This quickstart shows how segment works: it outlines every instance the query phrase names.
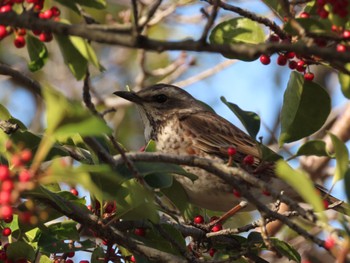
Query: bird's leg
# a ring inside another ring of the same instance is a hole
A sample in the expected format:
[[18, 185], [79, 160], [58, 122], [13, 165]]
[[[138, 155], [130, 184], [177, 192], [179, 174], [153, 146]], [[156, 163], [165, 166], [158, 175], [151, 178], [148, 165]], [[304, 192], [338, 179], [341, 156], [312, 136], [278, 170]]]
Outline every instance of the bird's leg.
[[241, 201], [240, 203], [231, 209], [219, 218], [215, 220], [208, 224], [210, 230], [214, 225], [218, 224], [222, 224], [235, 214], [247, 206], [249, 204], [245, 201]]

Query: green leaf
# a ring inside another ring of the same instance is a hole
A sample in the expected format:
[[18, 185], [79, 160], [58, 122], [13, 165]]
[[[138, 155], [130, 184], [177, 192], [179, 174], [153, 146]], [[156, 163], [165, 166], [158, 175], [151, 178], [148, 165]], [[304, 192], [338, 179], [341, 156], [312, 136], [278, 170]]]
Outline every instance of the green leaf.
[[61, 139], [66, 138], [75, 134], [81, 134], [85, 136], [100, 136], [105, 133], [111, 133], [111, 130], [103, 120], [94, 115], [81, 105], [81, 102], [75, 101], [70, 101], [60, 93], [50, 88], [44, 88], [43, 93], [47, 107], [47, 124], [48, 122], [47, 134], [53, 135], [59, 137]]
[[300, 156], [304, 155], [308, 156], [312, 155], [317, 156], [324, 156], [331, 157], [326, 148], [326, 144], [324, 141], [318, 140], [311, 140], [302, 145], [298, 150], [296, 154], [296, 156]]
[[273, 246], [278, 252], [286, 257], [290, 260], [296, 261], [297, 262], [301, 262], [301, 257], [299, 253], [291, 246], [288, 243], [273, 237], [269, 239], [271, 241]]
[[93, 252], [91, 256], [91, 261], [89, 262], [94, 263], [101, 263], [101, 258], [105, 258], [105, 254], [104, 251], [102, 247], [97, 247]]
[[115, 199], [117, 204], [116, 218], [121, 218], [125, 220], [136, 220], [147, 219], [155, 223], [159, 222], [159, 215], [157, 211], [156, 207], [154, 203], [154, 196], [152, 192], [148, 190], [143, 186], [138, 183], [134, 178], [125, 182], [119, 187], [115, 187], [116, 195]]
[[147, 152], [155, 152], [157, 151], [156, 146], [156, 144], [154, 140], [150, 140], [147, 144], [144, 151]]
[[292, 72], [288, 84], [287, 88], [284, 94], [284, 100], [281, 115], [281, 132], [279, 140], [280, 147], [284, 143], [292, 142], [300, 139], [306, 136], [308, 136], [320, 129], [325, 122], [331, 110], [331, 103], [329, 95], [322, 87], [315, 83], [310, 81], [305, 81], [302, 75], [296, 72]]
[[350, 168], [348, 169], [347, 170], [344, 176], [344, 181], [345, 191], [347, 198], [349, 204], [350, 201]]
[[342, 141], [336, 136], [330, 133], [329, 134], [330, 136], [332, 141], [335, 154], [336, 162], [335, 174], [333, 178], [333, 183], [335, 183], [340, 180], [344, 178], [344, 176], [347, 171], [349, 167], [349, 152], [346, 146], [343, 141]]
[[34, 262], [36, 252], [35, 254], [35, 252], [32, 246], [22, 241], [18, 241], [11, 243], [8, 247], [6, 251], [7, 258], [15, 262], [19, 261], [21, 259], [26, 259], [30, 262]]
[[[342, 92], [345, 97], [349, 99], [350, 99], [350, 75], [346, 74], [342, 72], [339, 72], [338, 76], [341, 87]], [[349, 72], [350, 70], [350, 63], [349, 63], [345, 65], [345, 67]]]
[[6, 107], [4, 107], [1, 103], [0, 105], [0, 119], [3, 120], [8, 120], [10, 117], [11, 119], [11, 115], [9, 111], [8, 111]]
[[173, 177], [171, 174], [163, 173], [151, 173], [153, 174], [149, 174], [144, 177], [145, 182], [151, 187], [156, 189], [160, 188], [164, 188], [169, 187], [172, 185], [173, 181]]
[[56, 39], [59, 46], [65, 62], [74, 76], [77, 80], [81, 80], [85, 75], [87, 70], [88, 62], [87, 60], [81, 53], [74, 45], [71, 40], [68, 36], [60, 35], [55, 35], [55, 39]]
[[247, 131], [252, 138], [256, 138], [257, 133], [259, 132], [260, 126], [260, 117], [255, 113], [250, 111], [246, 111], [242, 110], [239, 106], [233, 103], [229, 102], [223, 97], [221, 97], [221, 101], [227, 106], [228, 106], [231, 111], [236, 115], [244, 126]]
[[100, 64], [96, 54], [95, 52], [89, 43], [85, 40], [79, 37], [71, 36], [70, 39], [72, 43], [75, 47], [85, 59], [93, 64], [94, 66], [102, 71], [104, 69], [103, 68]]
[[50, 258], [45, 255], [41, 255], [40, 258], [39, 263], [51, 263], [52, 261]]
[[[283, 160], [279, 160], [276, 164], [276, 175], [282, 179], [288, 184], [308, 203], [313, 206], [315, 212], [320, 212], [320, 218], [326, 222], [326, 218], [323, 212], [324, 208], [323, 202], [320, 196], [317, 192], [312, 181], [308, 178], [307, 174], [299, 170], [295, 170], [291, 167]], [[304, 187], [299, 187], [302, 185]]]
[[287, 15], [284, 8], [283, 7], [280, 0], [261, 0], [283, 21], [283, 18]]
[[77, 223], [71, 220], [66, 220], [68, 221], [65, 221], [49, 225], [47, 229], [45, 230], [49, 231], [48, 233], [61, 240], [79, 240], [80, 237], [77, 228]]
[[173, 205], [183, 213], [189, 206], [188, 196], [187, 195], [183, 187], [178, 181], [174, 180], [172, 184], [169, 188], [163, 188], [159, 190], [165, 195], [168, 200], [163, 200], [164, 203], [171, 203], [167, 205], [169, 206], [173, 206]]
[[[263, 43], [265, 40], [265, 34], [260, 24], [247, 18], [238, 17], [238, 18], [231, 19], [223, 22], [217, 25], [212, 31], [209, 38], [211, 44], [239, 44], [243, 43], [250, 44], [254, 44]], [[255, 60], [258, 56], [258, 54], [256, 58], [251, 58], [243, 56], [234, 56], [231, 54], [226, 54], [225, 52], [224, 56], [230, 58], [235, 58], [246, 61], [250, 61]]]
[[[309, 32], [322, 34], [329, 33], [329, 29], [331, 26], [329, 20], [324, 19], [306, 18], [308, 19], [300, 18], [299, 18], [294, 19], [298, 22], [301, 27], [305, 29], [306, 32]], [[295, 35], [299, 34], [299, 32], [289, 23], [291, 22], [287, 22], [287, 23], [284, 28], [284, 29], [287, 33]]]
[[30, 59], [30, 62], [28, 63], [28, 67], [30, 71], [34, 72], [40, 70], [45, 64], [48, 58], [48, 52], [46, 47], [44, 43], [37, 38], [29, 34], [27, 36], [27, 48]]
[[74, 4], [79, 4], [79, 5], [93, 8], [98, 9], [102, 9], [106, 8], [106, 1], [104, 0], [74, 0], [76, 1], [68, 0], [54, 0], [57, 2], [70, 8], [72, 8], [72, 2], [76, 3]]
[[80, 12], [77, 6], [77, 2], [76, 1], [66, 0], [54, 0], [57, 2], [67, 7], [76, 13], [80, 15]]

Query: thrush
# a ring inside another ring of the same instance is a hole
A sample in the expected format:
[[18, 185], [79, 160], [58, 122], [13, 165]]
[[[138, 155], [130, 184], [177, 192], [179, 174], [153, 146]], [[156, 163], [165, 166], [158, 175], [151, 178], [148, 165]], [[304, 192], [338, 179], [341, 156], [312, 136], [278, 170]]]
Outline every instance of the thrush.
[[[272, 187], [293, 199], [300, 201], [298, 194], [286, 183], [274, 175], [274, 163], [263, 164], [261, 151], [256, 141], [244, 132], [225, 119], [213, 112], [204, 104], [179, 87], [166, 84], [158, 84], [143, 89], [137, 92], [118, 91], [113, 94], [137, 104], [144, 126], [144, 133], [146, 141], [155, 140], [157, 151], [167, 153], [181, 155], [194, 155], [216, 161], [220, 163], [227, 163], [229, 158], [228, 149], [236, 149], [233, 158], [233, 163], [249, 171], [253, 171], [260, 167], [264, 167], [257, 175]], [[182, 185], [186, 192], [190, 202], [200, 207], [217, 211], [227, 211], [239, 204], [242, 200], [238, 195], [234, 193], [235, 189], [217, 176], [197, 167], [183, 167], [189, 172], [197, 175], [198, 179], [193, 181], [184, 176], [174, 175], [175, 179]], [[249, 185], [250, 192], [263, 203], [268, 204], [274, 201], [271, 196], [262, 193], [262, 189]], [[329, 195], [332, 199], [332, 202], [337, 200]], [[249, 211], [254, 207], [248, 206]], [[325, 190], [320, 187], [320, 192]]]

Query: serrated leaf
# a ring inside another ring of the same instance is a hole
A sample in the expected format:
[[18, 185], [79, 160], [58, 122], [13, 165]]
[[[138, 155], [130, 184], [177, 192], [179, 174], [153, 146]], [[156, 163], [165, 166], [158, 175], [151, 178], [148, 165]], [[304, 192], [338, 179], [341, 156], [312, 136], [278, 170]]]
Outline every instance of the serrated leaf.
[[330, 136], [332, 141], [335, 154], [336, 162], [335, 174], [333, 178], [333, 184], [342, 179], [343, 179], [345, 174], [349, 167], [349, 152], [346, 146], [343, 141], [342, 141], [336, 136], [330, 133], [329, 134]]
[[[347, 74], [342, 72], [339, 72], [338, 76], [341, 87], [342, 92], [345, 97], [349, 99], [350, 99], [350, 75]], [[345, 65], [345, 67], [349, 72], [350, 70], [350, 63], [349, 63]]]
[[320, 129], [325, 122], [331, 110], [331, 104], [329, 95], [322, 87], [315, 83], [310, 81], [305, 81], [302, 75], [296, 72], [292, 72], [288, 84], [287, 88], [284, 94], [284, 98], [281, 116], [281, 132], [279, 140], [280, 147], [283, 143], [287, 143], [298, 140], [306, 136], [308, 136]]
[[[209, 38], [211, 44], [241, 44], [239, 43], [254, 44], [263, 43], [265, 40], [265, 34], [260, 24], [247, 18], [238, 17], [238, 18], [231, 19], [223, 22], [217, 25], [212, 31]], [[230, 58], [235, 58], [240, 59], [246, 61], [250, 61], [255, 60], [258, 56], [258, 54], [256, 58], [252, 58], [243, 56], [234, 56], [231, 54], [226, 54], [225, 52], [224, 56]]]
[[301, 257], [299, 253], [290, 245], [286, 242], [278, 239], [276, 238], [270, 238], [270, 242], [271, 241], [273, 246], [278, 252], [286, 257], [290, 260], [296, 261], [297, 262], [301, 262]]
[[227, 106], [228, 106], [231, 111], [236, 115], [244, 126], [247, 131], [252, 138], [256, 138], [257, 133], [259, 132], [260, 126], [260, 117], [255, 113], [250, 111], [246, 111], [242, 110], [239, 106], [233, 103], [229, 102], [223, 97], [221, 97], [221, 101]]
[[77, 80], [81, 80], [85, 75], [87, 70], [88, 62], [87, 60], [73, 44], [71, 40], [68, 36], [60, 35], [55, 35], [55, 39], [56, 39], [62, 54], [65, 63], [68, 67], [74, 76]]
[[48, 58], [48, 52], [45, 44], [37, 38], [29, 34], [28, 33], [26, 43], [27, 41], [27, 48], [30, 60], [29, 64], [28, 62], [28, 67], [30, 71], [34, 72], [40, 70], [45, 64]]
[[34, 262], [36, 252], [35, 254], [35, 252], [32, 246], [22, 241], [17, 241], [12, 243], [7, 247], [6, 254], [8, 259], [13, 261], [16, 262], [20, 260], [21, 259], [26, 259], [30, 262]]
[[[326, 218], [323, 212], [324, 208], [323, 202], [320, 196], [317, 192], [312, 181], [308, 178], [307, 174], [301, 171], [296, 170], [291, 167], [283, 160], [277, 161], [275, 171], [276, 171], [276, 175], [282, 179], [288, 184], [308, 203], [313, 206], [314, 212], [320, 212], [319, 217], [326, 222]], [[302, 185], [304, 187], [299, 187]]]
[[324, 141], [318, 140], [311, 140], [302, 145], [298, 150], [296, 154], [296, 156], [300, 156], [304, 155], [309, 156], [313, 155], [316, 156], [324, 156], [331, 157], [328, 152], [326, 148], [326, 144]]

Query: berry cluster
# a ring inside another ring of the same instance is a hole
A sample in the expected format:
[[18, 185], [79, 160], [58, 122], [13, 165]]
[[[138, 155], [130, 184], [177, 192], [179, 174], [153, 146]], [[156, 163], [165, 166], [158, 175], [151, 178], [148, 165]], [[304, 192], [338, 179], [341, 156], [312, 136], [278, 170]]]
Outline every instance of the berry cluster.
[[[49, 9], [42, 11], [44, 6], [44, 0], [5, 0], [0, 2], [0, 13], [4, 13], [13, 11], [14, 5], [20, 5], [25, 10], [30, 10], [37, 14], [40, 19], [46, 20], [50, 19], [59, 20], [60, 12], [58, 8], [54, 6]], [[2, 25], [0, 25], [0, 41], [13, 33], [15, 37], [13, 43], [16, 48], [21, 48], [26, 45], [26, 41], [25, 37], [28, 32], [23, 28], [18, 28]], [[45, 42], [50, 42], [53, 38], [52, 33], [38, 30], [32, 30], [33, 34], [38, 37], [40, 41]]]
[[319, 16], [324, 19], [328, 18], [330, 12], [337, 15], [342, 18], [345, 18], [348, 14], [348, 7], [349, 3], [348, 0], [317, 0], [316, 3], [317, 11], [316, 11]]
[[[299, 56], [294, 52], [284, 52], [286, 53], [281, 53], [278, 55], [276, 63], [280, 66], [284, 66], [288, 65], [288, 66], [291, 70], [295, 70], [299, 72], [304, 74], [304, 79], [310, 81], [314, 80], [314, 74], [307, 70], [309, 65], [311, 64], [312, 60], [303, 58], [304, 57]], [[263, 54], [260, 57], [260, 61], [263, 65], [267, 65], [271, 63], [271, 59], [269, 55]], [[279, 42], [280, 40], [278, 36], [276, 35], [271, 35], [269, 39], [270, 42]], [[306, 12], [304, 12], [304, 17], [306, 14]], [[285, 40], [283, 41], [288, 41], [289, 43], [289, 40]]]
[[[211, 227], [210, 232], [217, 232], [222, 230], [223, 228], [222, 224], [218, 223], [217, 222], [219, 218], [215, 216], [212, 216], [209, 221], [210, 224], [216, 223]], [[195, 224], [199, 225], [204, 224], [206, 223], [204, 218], [202, 215], [198, 215], [194, 217], [193, 222]], [[208, 254], [212, 257], [213, 257], [217, 250], [214, 248], [210, 248], [208, 252]]]

